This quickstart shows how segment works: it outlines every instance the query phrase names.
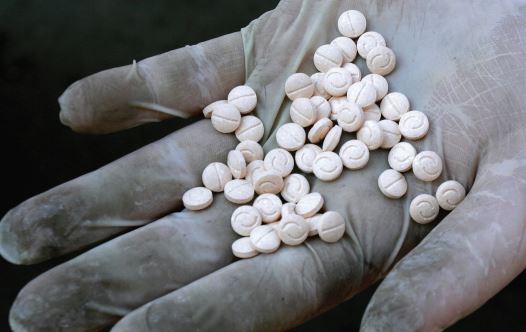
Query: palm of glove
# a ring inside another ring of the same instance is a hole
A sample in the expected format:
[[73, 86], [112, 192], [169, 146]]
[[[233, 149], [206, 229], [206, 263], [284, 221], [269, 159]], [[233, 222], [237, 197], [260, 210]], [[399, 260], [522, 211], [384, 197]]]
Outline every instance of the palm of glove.
[[[299, 247], [284, 247], [274, 254], [234, 262], [229, 246], [237, 237], [230, 228], [230, 216], [235, 207], [218, 194], [211, 208], [198, 212], [184, 211], [162, 216], [180, 206], [180, 198], [185, 189], [199, 184], [201, 171], [211, 161], [222, 161], [237, 142], [233, 136], [215, 133], [208, 120], [198, 122], [107, 167], [35, 197], [9, 212], [2, 222], [0, 237], [3, 255], [13, 261], [28, 263], [66, 252], [160, 217], [157, 221], [101, 245], [37, 278], [21, 292], [11, 313], [12, 326], [32, 330], [85, 330], [107, 325], [140, 306], [117, 325], [115, 330], [279, 330], [289, 328], [339, 303], [388, 273], [396, 261], [403, 259], [386, 278], [371, 301], [362, 326], [364, 330], [424, 330], [444, 328], [478, 307], [524, 268], [524, 213], [519, 205], [524, 196], [525, 153], [521, 143], [526, 116], [521, 110], [520, 90], [526, 80], [521, 63], [526, 47], [521, 37], [526, 21], [508, 8], [472, 8], [465, 4], [421, 3], [405, 6], [395, 0], [390, 5], [364, 3], [351, 5], [366, 14], [371, 29], [382, 33], [397, 55], [399, 67], [387, 77], [391, 91], [400, 91], [409, 97], [412, 109], [423, 110], [431, 120], [431, 132], [415, 145], [418, 151], [433, 150], [443, 157], [444, 171], [436, 182], [424, 183], [407, 174], [409, 192], [400, 200], [386, 199], [376, 186], [378, 175], [387, 167], [387, 151], [373, 151], [367, 168], [357, 171], [345, 170], [340, 178], [329, 184], [310, 177], [311, 191], [319, 191], [326, 199], [325, 209], [339, 211], [347, 220], [347, 234], [342, 241], [331, 245], [314, 238]], [[284, 100], [283, 83], [292, 72], [313, 73], [312, 51], [337, 36], [336, 21], [339, 14], [352, 7], [344, 3], [286, 1], [243, 30], [246, 80], [258, 93], [258, 114], [267, 130], [265, 149], [275, 148], [274, 130], [288, 120], [289, 102]], [[225, 49], [213, 44], [201, 44], [167, 57], [147, 59], [136, 67], [117, 68], [112, 74], [99, 74], [101, 82], [114, 75], [125, 79], [100, 92], [97, 84], [77, 83], [62, 98], [62, 120], [79, 130], [106, 132], [168, 117], [167, 113], [186, 108], [165, 97], [171, 89], [165, 70], [187, 57], [203, 61], [228, 51], [231, 58], [242, 62], [232, 45]], [[408, 210], [411, 199], [419, 193], [434, 193], [437, 186], [446, 179], [455, 179], [471, 190], [465, 201], [439, 224], [419, 225], [410, 220]], [[218, 73], [209, 79], [191, 77], [184, 82], [196, 90], [196, 108], [221, 97], [234, 85], [241, 84], [232, 63], [221, 64], [232, 72], [226, 79]], [[409, 253], [432, 229], [436, 229], [414, 250]], [[237, 35], [228, 42], [239, 43]], [[467, 18], [457, 14], [469, 11]], [[344, 134], [342, 142], [352, 137]]]

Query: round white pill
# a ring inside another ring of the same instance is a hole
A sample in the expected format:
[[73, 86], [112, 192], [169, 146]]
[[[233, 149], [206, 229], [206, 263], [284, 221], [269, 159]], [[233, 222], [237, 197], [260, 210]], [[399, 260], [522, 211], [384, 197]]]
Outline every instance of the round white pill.
[[342, 129], [340, 126], [336, 125], [329, 131], [325, 137], [323, 142], [322, 149], [324, 151], [333, 151], [337, 146], [339, 144], [342, 133]]
[[312, 173], [312, 169], [314, 161], [318, 153], [322, 153], [322, 149], [318, 146], [314, 144], [306, 144], [299, 150], [295, 154], [295, 160], [297, 165], [299, 169], [306, 173]]
[[283, 204], [282, 207], [281, 212], [282, 216], [285, 216], [291, 214], [295, 214], [295, 209], [296, 205], [297, 204], [288, 202], [288, 203]]
[[304, 242], [308, 236], [309, 230], [309, 226], [303, 217], [296, 214], [288, 214], [281, 219], [278, 226], [278, 234], [282, 242], [286, 244], [291, 246], [298, 245]]
[[276, 221], [280, 218], [281, 214], [282, 203], [279, 197], [274, 194], [266, 193], [257, 197], [254, 202], [253, 205], [259, 212], [262, 218], [263, 222], [267, 223]]
[[227, 100], [218, 100], [220, 101], [216, 101], [206, 106], [203, 110], [203, 114], [205, 118], [211, 118], [213, 112], [216, 106], [218, 105], [227, 103]]
[[356, 57], [357, 52], [357, 48], [356, 44], [351, 38], [345, 37], [337, 37], [329, 44], [339, 49], [342, 54], [343, 58], [343, 62], [352, 62]]
[[232, 251], [235, 257], [242, 258], [249, 258], [259, 255], [258, 251], [253, 248], [251, 241], [249, 237], [243, 237], [236, 240], [232, 243]]
[[202, 181], [205, 187], [215, 192], [219, 192], [223, 191], [225, 185], [228, 181], [232, 180], [232, 175], [230, 170], [228, 166], [222, 163], [218, 162], [213, 162], [206, 167], [203, 171], [202, 176]]
[[236, 129], [235, 134], [239, 141], [246, 141], [248, 140], [257, 142], [260, 141], [264, 134], [264, 128], [263, 124], [260, 119], [251, 115], [246, 116], [242, 116], [239, 127]]
[[341, 146], [339, 153], [341, 159], [344, 166], [351, 170], [355, 170], [363, 168], [368, 163], [369, 159], [369, 151], [366, 145], [362, 142], [358, 140], [349, 140]]
[[318, 235], [318, 227], [322, 214], [317, 214], [309, 218], [305, 218], [305, 220], [309, 226], [309, 231], [308, 236], [313, 236]]
[[412, 166], [413, 161], [416, 155], [416, 150], [410, 143], [404, 142], [400, 142], [391, 148], [388, 155], [388, 162], [391, 168], [399, 172], [405, 172], [410, 170]]
[[437, 200], [434, 196], [427, 194], [420, 194], [413, 199], [410, 204], [409, 211], [411, 218], [416, 222], [422, 224], [426, 224], [434, 220], [438, 216], [439, 210], [439, 205]]
[[324, 98], [325, 99], [327, 99], [331, 97], [329, 93], [325, 90], [324, 85], [324, 73], [322, 73], [318, 72], [310, 76], [314, 84], [314, 96], [320, 96]]
[[342, 108], [343, 106], [347, 105], [348, 101], [346, 96], [342, 96], [340, 97], [332, 97], [329, 99], [329, 103], [331, 107], [331, 111], [330, 118], [332, 120], [337, 120], [338, 113]]
[[384, 98], [388, 91], [388, 83], [386, 79], [382, 76], [377, 74], [368, 74], [361, 80], [368, 83], [369, 83], [374, 86], [374, 87], [376, 91], [376, 101], [378, 101]]
[[258, 226], [262, 225], [262, 217], [257, 208], [249, 205], [245, 205], [237, 208], [233, 213], [231, 217], [231, 225], [233, 230], [238, 234], [242, 236], [249, 236], [252, 230]]
[[301, 198], [296, 205], [296, 214], [300, 215], [306, 218], [314, 216], [323, 206], [324, 202], [322, 195], [316, 192], [308, 194]]
[[253, 247], [259, 252], [264, 253], [270, 253], [274, 252], [279, 248], [281, 241], [276, 230], [275, 230], [273, 226], [267, 225], [262, 225], [257, 227], [251, 232], [250, 237], [251, 243]]
[[308, 138], [311, 143], [315, 143], [315, 144], [321, 141], [326, 135], [333, 125], [333, 123], [330, 119], [326, 118], [322, 118], [315, 123], [309, 131], [308, 134]]
[[355, 103], [351, 102], [347, 102], [339, 105], [337, 113], [337, 123], [344, 131], [349, 132], [354, 132], [360, 129], [364, 122], [364, 115], [362, 110], [360, 106]]
[[409, 111], [401, 116], [399, 124], [400, 128], [400, 131], [405, 138], [413, 140], [417, 140], [423, 138], [427, 133], [429, 129], [429, 121], [427, 117], [423, 112], [417, 111]]
[[237, 107], [237, 108], [241, 114], [246, 114], [252, 111], [256, 107], [257, 101], [257, 97], [255, 91], [250, 87], [246, 85], [242, 85], [234, 88], [230, 91], [227, 98], [229, 103]]
[[412, 168], [413, 172], [418, 179], [429, 182], [436, 179], [440, 176], [443, 167], [441, 158], [435, 152], [431, 151], [422, 151], [416, 155], [414, 159], [412, 164]]
[[458, 206], [462, 202], [466, 194], [465, 189], [459, 182], [452, 180], [443, 182], [437, 189], [436, 194], [437, 201], [441, 208], [448, 211], [452, 210]]
[[239, 127], [241, 120], [241, 115], [238, 109], [234, 105], [227, 103], [223, 103], [215, 106], [211, 118], [212, 124], [214, 128], [218, 131], [222, 133], [230, 133], [235, 131]]
[[341, 214], [335, 211], [328, 211], [323, 214], [319, 221], [318, 226], [318, 234], [321, 239], [326, 242], [333, 243], [341, 239], [345, 233], [346, 228], [344, 219]]
[[331, 68], [325, 75], [324, 81], [324, 85], [325, 89], [330, 95], [339, 97], [340, 96], [344, 96], [347, 92], [350, 86], [353, 82], [352, 76], [350, 74], [347, 70], [343, 68], [338, 67], [336, 68]]
[[224, 188], [224, 192], [225, 198], [229, 201], [233, 203], [240, 204], [244, 204], [252, 200], [254, 196], [254, 189], [251, 183], [245, 180], [238, 179], [234, 179], [226, 183]]
[[263, 149], [260, 144], [254, 141], [243, 141], [239, 143], [236, 147], [236, 150], [241, 152], [247, 164], [255, 160], [262, 160], [263, 158], [264, 153]]
[[389, 120], [398, 121], [403, 114], [409, 111], [409, 107], [410, 105], [408, 100], [406, 96], [401, 93], [397, 92], [393, 92], [386, 95], [382, 100], [380, 105], [380, 109], [382, 114], [385, 118]]
[[204, 187], [196, 187], [186, 191], [183, 195], [182, 200], [185, 207], [190, 210], [201, 210], [206, 208], [211, 205], [213, 199], [212, 192], [208, 189]]
[[367, 66], [370, 72], [384, 76], [387, 75], [393, 71], [396, 65], [396, 57], [394, 53], [390, 48], [383, 46], [376, 46], [369, 51], [367, 55], [367, 61], [366, 59]]
[[351, 102], [358, 104], [362, 108], [369, 106], [375, 103], [376, 99], [376, 91], [375, 87], [371, 84], [365, 81], [361, 81], [352, 84], [349, 88], [347, 92], [347, 99]]
[[383, 133], [381, 128], [378, 122], [370, 121], [365, 121], [363, 125], [357, 133], [357, 139], [363, 142], [367, 146], [369, 150], [374, 150], [378, 149], [381, 145], [383, 141]]
[[378, 124], [382, 130], [383, 135], [383, 139], [382, 143], [380, 147], [383, 149], [390, 149], [400, 141], [401, 137], [399, 126], [397, 123], [391, 120], [382, 120], [378, 122]]
[[264, 164], [263, 160], [254, 160], [247, 165], [247, 170], [245, 179], [249, 181], [250, 182], [252, 182], [252, 179], [253, 175], [265, 170], [264, 168]]
[[324, 98], [320, 96], [314, 96], [310, 98], [310, 100], [316, 113], [316, 121], [317, 121], [323, 118], [329, 118], [329, 117], [331, 113], [331, 106], [328, 101]]
[[259, 172], [255, 172], [251, 177], [254, 188], [257, 194], [262, 194], [269, 193], [276, 194], [280, 192], [283, 188], [284, 184], [283, 178], [281, 176], [277, 171], [273, 170], [264, 170]]
[[295, 73], [288, 78], [285, 83], [285, 91], [289, 99], [293, 100], [299, 98], [303, 97], [305, 98], [309, 98], [313, 95], [314, 91], [314, 83], [311, 78], [307, 75], [303, 73]]
[[290, 116], [292, 121], [302, 127], [307, 127], [313, 124], [316, 120], [317, 116], [316, 111], [314, 107], [309, 98], [296, 98], [292, 103], [289, 110]]
[[361, 79], [361, 72], [358, 66], [357, 66], [353, 63], [347, 63], [343, 65], [342, 68], [346, 69], [351, 75], [351, 76], [353, 79], [353, 83], [359, 82]]
[[389, 198], [396, 199], [402, 197], [407, 191], [407, 182], [403, 174], [391, 169], [387, 169], [381, 173], [378, 179], [378, 184], [379, 188], [384, 195]]
[[326, 72], [330, 69], [336, 67], [340, 67], [343, 61], [343, 57], [341, 51], [337, 47], [328, 44], [320, 46], [315, 52], [314, 57], [314, 64], [317, 69], [321, 72]]
[[368, 31], [363, 34], [358, 38], [357, 43], [357, 50], [362, 58], [367, 59], [367, 56], [371, 50], [377, 46], [386, 46], [386, 42], [383, 36], [377, 32], [372, 31]]
[[338, 29], [342, 35], [347, 37], [354, 38], [358, 37], [365, 32], [366, 28], [366, 19], [364, 15], [360, 12], [356, 10], [350, 10], [341, 14], [338, 20]]
[[377, 104], [373, 104], [365, 108], [363, 108], [364, 116], [364, 121], [373, 121], [377, 122], [380, 121], [381, 117], [381, 113], [380, 108]]
[[319, 179], [323, 181], [331, 181], [337, 178], [341, 175], [343, 168], [342, 160], [340, 158], [336, 153], [328, 151], [317, 154], [313, 164], [313, 172], [315, 176]]
[[310, 186], [308, 180], [302, 174], [293, 173], [286, 177], [284, 181], [284, 185], [282, 190], [281, 195], [285, 201], [289, 202], [296, 203], [304, 196], [310, 192]]
[[296, 123], [286, 123], [279, 128], [276, 134], [276, 139], [279, 146], [284, 149], [288, 151], [295, 151], [301, 148], [305, 143], [306, 137], [305, 130], [301, 126]]
[[294, 160], [291, 154], [287, 151], [283, 149], [274, 149], [269, 151], [266, 155], [264, 159], [264, 165], [265, 169], [270, 170], [274, 170], [283, 177], [285, 177], [291, 173], [294, 166]]
[[237, 150], [232, 150], [228, 153], [227, 160], [227, 164], [234, 178], [238, 179], [243, 178], [246, 176], [246, 162], [242, 152], [241, 152]]

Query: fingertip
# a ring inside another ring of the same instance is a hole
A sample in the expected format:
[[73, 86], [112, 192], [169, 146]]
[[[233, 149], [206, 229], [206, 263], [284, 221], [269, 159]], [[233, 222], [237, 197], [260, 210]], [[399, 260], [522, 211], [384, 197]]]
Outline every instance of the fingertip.
[[10, 215], [12, 214], [12, 209], [4, 216], [0, 222], [0, 255], [7, 261], [13, 264], [22, 265], [30, 263], [27, 256], [22, 252], [18, 246], [15, 237], [11, 233], [9, 229], [9, 224], [8, 220]]

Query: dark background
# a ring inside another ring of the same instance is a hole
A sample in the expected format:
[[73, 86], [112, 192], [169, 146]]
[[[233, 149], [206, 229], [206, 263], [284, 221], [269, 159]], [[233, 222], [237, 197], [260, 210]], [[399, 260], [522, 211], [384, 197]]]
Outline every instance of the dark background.
[[[57, 98], [69, 84], [87, 75], [108, 68], [131, 63], [133, 59], [139, 59], [238, 30], [264, 12], [273, 8], [279, 1], [243, 0], [217, 1], [192, 0], [188, 1], [72, 0], [0, 0], [0, 125], [0, 150], [2, 173], [2, 196], [0, 202], [1, 215], [22, 201], [54, 186], [97, 168], [169, 133], [183, 125], [182, 121], [176, 119], [99, 137], [76, 134], [59, 123]], [[526, 301], [521, 293], [526, 289], [526, 275], [523, 274], [499, 294], [475, 313], [452, 327], [449, 331], [525, 331], [526, 317], [523, 311]], [[53, 266], [69, 258], [64, 257], [50, 262], [28, 267], [12, 265], [0, 258], [0, 331], [8, 331], [8, 311], [18, 292], [29, 281]], [[294, 331], [357, 331], [366, 305], [375, 289], [371, 289], [325, 314], [299, 327]]]

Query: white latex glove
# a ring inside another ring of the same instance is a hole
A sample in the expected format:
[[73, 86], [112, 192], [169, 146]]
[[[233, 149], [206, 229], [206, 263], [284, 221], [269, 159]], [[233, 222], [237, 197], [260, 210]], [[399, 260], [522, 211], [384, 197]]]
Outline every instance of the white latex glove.
[[[361, 328], [365, 331], [436, 331], [446, 328], [487, 301], [526, 267], [526, 150], [524, 146], [526, 118], [522, 91], [525, 85], [526, 16], [520, 1], [421, 1], [413, 0], [367, 1], [288, 0], [237, 33], [141, 61], [135, 65], [105, 71], [76, 82], [60, 97], [62, 121], [79, 132], [106, 133], [177, 115], [194, 115], [213, 100], [224, 99], [231, 88], [245, 82], [256, 90], [259, 99], [257, 113], [266, 126], [265, 150], [275, 147], [274, 130], [288, 120], [288, 102], [283, 89], [286, 78], [294, 72], [313, 73], [312, 55], [316, 48], [337, 36], [337, 17], [348, 8], [362, 11], [368, 19], [368, 30], [379, 31], [397, 54], [397, 69], [388, 76], [391, 91], [401, 91], [409, 97], [413, 109], [423, 110], [431, 120], [431, 132], [414, 146], [419, 150], [434, 150], [444, 158], [444, 172], [434, 183], [424, 183], [407, 173], [409, 192], [400, 200], [387, 199], [377, 190], [376, 179], [387, 166], [387, 151], [373, 151], [366, 169], [345, 172], [336, 182], [326, 183], [309, 176], [312, 190], [324, 194], [327, 209], [341, 212], [347, 223], [347, 235], [334, 245], [312, 238], [299, 247], [283, 247], [275, 253], [236, 262], [229, 245], [237, 238], [230, 226], [230, 216], [235, 207], [217, 193], [211, 208], [198, 212], [181, 210], [181, 196], [187, 188], [199, 185], [201, 172], [210, 161], [225, 161], [227, 152], [236, 146], [235, 136], [216, 133], [208, 120], [202, 120], [98, 170], [36, 196], [10, 211], [0, 223], [0, 253], [11, 262], [29, 264], [78, 249], [140, 225], [150, 223], [98, 246], [36, 278], [21, 291], [11, 310], [10, 322], [15, 331], [88, 331], [116, 323], [115, 331], [272, 331], [290, 328], [346, 300], [375, 281], [385, 277], [368, 306]], [[419, 193], [434, 193], [437, 186], [446, 179], [458, 180], [470, 191], [464, 202], [451, 213], [426, 226], [411, 222], [408, 211], [410, 200]]]

